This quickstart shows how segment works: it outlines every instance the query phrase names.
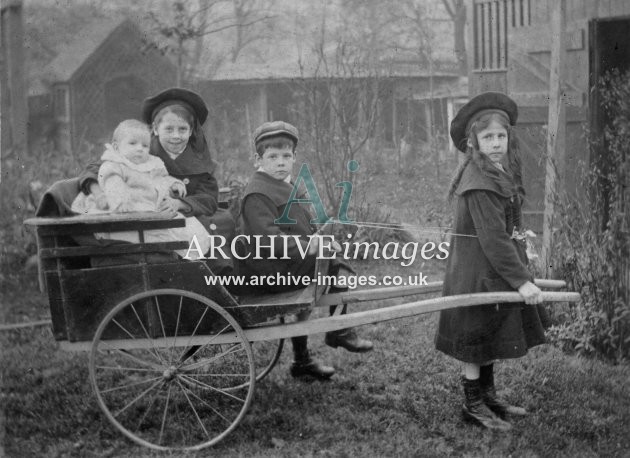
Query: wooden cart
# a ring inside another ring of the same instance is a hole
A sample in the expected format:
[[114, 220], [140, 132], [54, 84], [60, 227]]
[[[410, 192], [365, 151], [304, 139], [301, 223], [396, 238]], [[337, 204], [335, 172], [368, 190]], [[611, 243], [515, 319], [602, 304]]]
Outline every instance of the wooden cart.
[[[144, 243], [144, 231], [184, 226], [184, 219], [164, 220], [156, 213], [130, 213], [59, 218], [32, 218], [24, 223], [36, 228], [41, 289], [48, 294], [54, 337], [65, 351], [89, 351], [89, 378], [100, 408], [112, 424], [133, 441], [151, 448], [166, 450], [198, 450], [217, 443], [237, 427], [252, 401], [255, 383], [269, 373], [278, 359], [286, 338], [319, 333], [457, 307], [504, 302], [521, 302], [520, 294], [514, 292], [490, 293], [435, 298], [376, 309], [286, 324], [282, 318], [316, 306], [328, 306], [409, 296], [441, 290], [441, 281], [424, 286], [383, 288], [324, 295], [326, 287], [317, 285], [289, 293], [237, 297], [221, 285], [207, 285], [206, 276], [214, 276], [205, 262], [176, 259], [171, 250], [188, 248], [188, 242]], [[140, 242], [103, 245], [94, 239], [93, 233], [137, 231]], [[580, 295], [570, 292], [544, 292], [545, 301], [578, 301]], [[565, 283], [541, 279], [538, 283], [542, 287], [561, 288]]]

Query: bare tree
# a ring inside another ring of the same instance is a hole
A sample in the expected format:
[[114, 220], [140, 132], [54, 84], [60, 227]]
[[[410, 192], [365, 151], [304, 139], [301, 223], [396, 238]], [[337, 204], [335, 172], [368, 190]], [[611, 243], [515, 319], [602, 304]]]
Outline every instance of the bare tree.
[[[401, 41], [399, 45], [401, 49], [409, 51], [416, 55], [418, 64], [427, 69], [429, 86], [427, 117], [428, 117], [428, 143], [435, 156], [436, 173], [439, 179], [440, 174], [439, 151], [434, 127], [435, 123], [433, 116], [434, 84], [434, 77], [436, 64], [434, 54], [434, 48], [435, 34], [430, 23], [435, 20], [429, 13], [429, 7], [426, 3], [415, 0], [401, 0], [396, 9], [391, 11], [391, 15], [396, 18], [401, 28]], [[410, 135], [412, 129], [410, 116], [407, 116], [406, 134]]]
[[[158, 47], [164, 54], [173, 54], [177, 61], [177, 85], [181, 85], [183, 81], [195, 70], [204, 56], [204, 51], [210, 48], [204, 40], [205, 37], [233, 28], [243, 30], [256, 23], [270, 19], [271, 15], [260, 15], [256, 17], [236, 18], [231, 4], [247, 2], [251, 3], [256, 0], [202, 0], [195, 2], [180, 0], [166, 2], [162, 0], [158, 3], [158, 7], [147, 13], [147, 18], [153, 25], [154, 31], [163, 39]], [[222, 57], [214, 55], [215, 60], [222, 61]]]
[[233, 0], [233, 8], [235, 24], [235, 40], [231, 50], [231, 61], [235, 63], [241, 51], [249, 45], [268, 36], [265, 30], [258, 27], [254, 27], [254, 24], [267, 22], [268, 19], [272, 19], [274, 16], [264, 12], [270, 10], [273, 6], [275, 0], [271, 0], [264, 3], [257, 0]]
[[307, 66], [300, 62], [304, 72], [302, 86], [296, 99], [295, 116], [304, 139], [302, 151], [313, 160], [319, 179], [324, 181], [327, 201], [334, 210], [338, 210], [338, 183], [349, 179], [351, 172], [347, 164], [361, 157], [374, 134], [377, 125], [380, 75], [372, 52], [366, 49], [364, 41], [354, 41], [353, 37], [344, 30], [338, 30], [328, 24], [330, 13], [325, 6], [321, 13], [319, 29], [312, 42], [312, 48], [306, 52], [311, 60]]

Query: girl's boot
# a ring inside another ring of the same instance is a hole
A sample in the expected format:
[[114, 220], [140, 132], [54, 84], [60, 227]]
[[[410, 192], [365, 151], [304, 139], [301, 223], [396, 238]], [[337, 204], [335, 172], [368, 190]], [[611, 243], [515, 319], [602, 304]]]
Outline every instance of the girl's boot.
[[494, 412], [503, 418], [507, 415], [522, 416], [527, 415], [527, 411], [521, 407], [510, 405], [509, 403], [497, 396], [494, 383], [493, 370], [494, 363], [486, 366], [481, 366], [480, 371], [480, 376], [479, 380], [484, 403]]
[[511, 424], [501, 419], [484, 403], [480, 386], [479, 379], [473, 380], [462, 377], [462, 381], [465, 397], [465, 401], [462, 410], [464, 419], [478, 424], [488, 429], [506, 431], [511, 429]]

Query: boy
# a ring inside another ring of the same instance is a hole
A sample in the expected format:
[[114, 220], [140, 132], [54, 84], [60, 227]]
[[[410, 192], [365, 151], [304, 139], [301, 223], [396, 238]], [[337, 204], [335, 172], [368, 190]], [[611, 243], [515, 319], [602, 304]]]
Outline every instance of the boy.
[[[270, 249], [261, 250], [261, 259], [255, 260], [252, 255], [244, 261], [243, 271], [258, 275], [290, 275], [298, 276], [307, 275], [314, 276], [314, 272], [318, 247], [316, 237], [309, 243], [308, 235], [314, 234], [317, 230], [309, 224], [312, 218], [307, 208], [300, 204], [291, 204], [289, 218], [297, 221], [296, 224], [275, 224], [274, 221], [282, 216], [292, 190], [291, 174], [295, 159], [295, 149], [298, 142], [298, 130], [289, 123], [278, 121], [264, 123], [256, 129], [253, 136], [256, 151], [255, 158], [256, 171], [250, 180], [244, 192], [241, 210], [241, 226], [244, 235], [259, 235], [268, 236], [293, 235], [299, 236], [298, 241], [291, 237], [287, 239], [287, 252], [289, 259], [281, 259], [284, 255], [284, 243], [280, 242], [280, 237], [276, 237], [275, 256], [279, 259], [269, 259]], [[335, 373], [334, 368], [322, 365], [311, 358], [307, 346], [307, 336], [293, 337], [294, 362], [291, 367], [291, 376], [296, 377], [308, 376], [320, 379], [328, 379]], [[353, 352], [369, 352], [373, 347], [371, 342], [358, 337], [353, 328], [326, 333], [326, 344], [335, 348], [339, 346]], [[349, 267], [333, 258], [328, 275], [341, 275], [343, 270], [352, 273]], [[294, 286], [265, 287], [269, 291], [284, 291], [297, 288]], [[298, 320], [306, 320], [310, 312], [298, 315]], [[269, 245], [269, 239], [262, 237], [261, 246]], [[307, 251], [306, 256], [302, 257], [301, 251]], [[331, 307], [332, 314], [335, 307]]]

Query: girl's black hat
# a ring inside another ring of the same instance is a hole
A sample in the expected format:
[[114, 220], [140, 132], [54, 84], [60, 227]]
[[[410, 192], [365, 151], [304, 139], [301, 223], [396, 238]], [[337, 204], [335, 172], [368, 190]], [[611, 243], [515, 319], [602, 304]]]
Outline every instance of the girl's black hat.
[[174, 87], [176, 88], [170, 88], [144, 100], [142, 106], [142, 118], [147, 124], [151, 124], [156, 114], [163, 108], [170, 105], [179, 104], [184, 106], [191, 110], [200, 125], [203, 125], [207, 118], [208, 114], [208, 108], [201, 96], [195, 92], [187, 89]]
[[456, 147], [462, 152], [466, 152], [467, 132], [470, 124], [482, 114], [489, 112], [503, 112], [508, 118], [511, 125], [515, 125], [518, 117], [518, 109], [516, 104], [511, 98], [504, 94], [499, 92], [485, 92], [474, 97], [465, 105], [459, 111], [451, 123], [450, 130], [450, 135]]

